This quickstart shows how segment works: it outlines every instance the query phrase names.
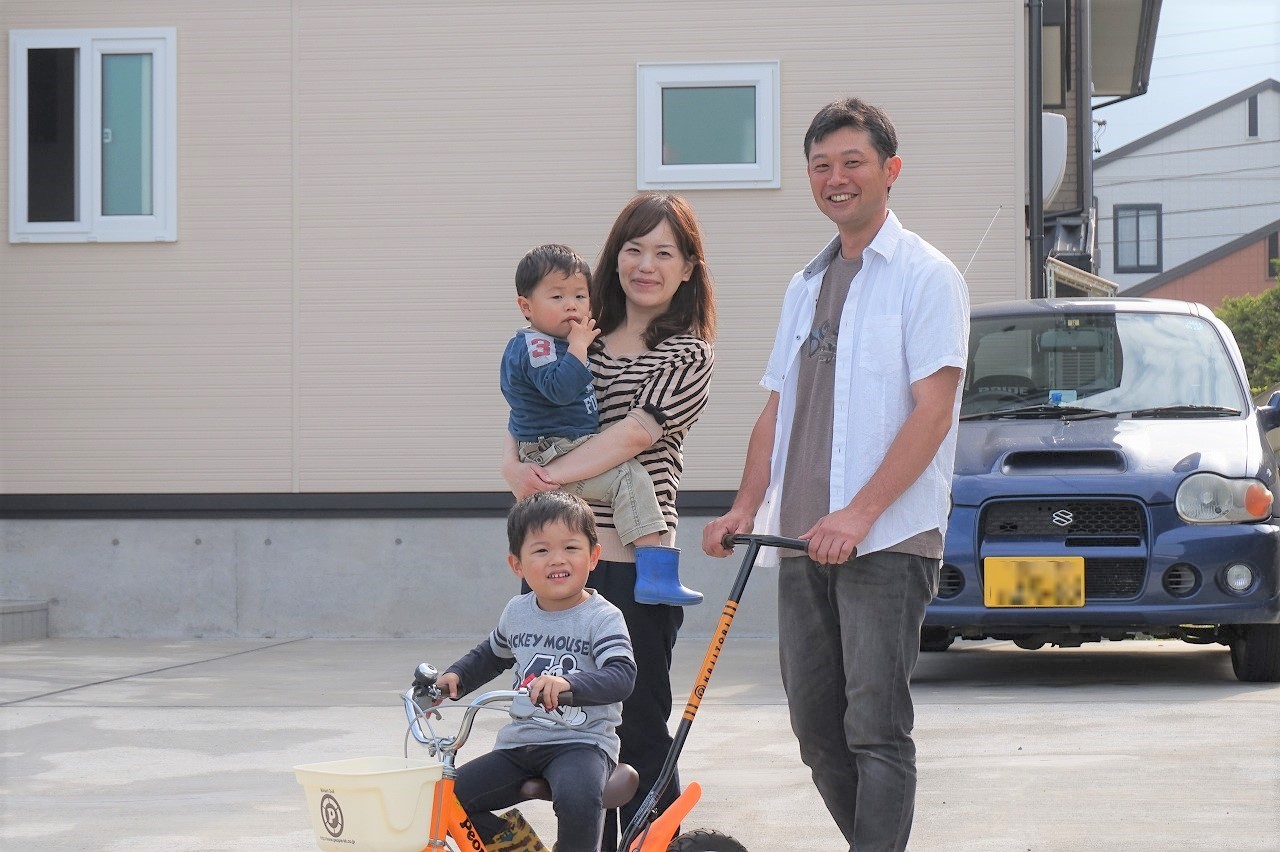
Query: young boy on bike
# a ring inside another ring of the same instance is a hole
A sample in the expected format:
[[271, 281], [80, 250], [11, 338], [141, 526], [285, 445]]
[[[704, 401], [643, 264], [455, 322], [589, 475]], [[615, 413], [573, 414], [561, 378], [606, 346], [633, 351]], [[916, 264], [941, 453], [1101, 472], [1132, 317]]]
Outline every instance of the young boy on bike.
[[[539, 717], [512, 722], [499, 730], [493, 751], [457, 767], [456, 795], [491, 850], [546, 851], [517, 809], [499, 817], [490, 812], [521, 801], [520, 786], [531, 778], [542, 777], [549, 783], [558, 824], [556, 852], [596, 852], [603, 827], [603, 789], [618, 758], [621, 703], [633, 689], [636, 671], [629, 635], [621, 611], [585, 585], [601, 554], [593, 514], [583, 499], [561, 491], [536, 493], [518, 502], [508, 516], [509, 562], [512, 571], [533, 590], [509, 600], [490, 636], [441, 674], [436, 685], [452, 700], [473, 690], [515, 665], [515, 688], [527, 687], [530, 699], [570, 727]], [[558, 698], [571, 689], [575, 706], [561, 706]]]
[[[590, 312], [590, 269], [584, 260], [568, 246], [547, 243], [528, 252], [519, 262], [515, 277], [518, 307], [531, 326], [518, 331], [507, 344], [501, 367], [501, 389], [510, 407], [509, 430], [517, 443], [520, 461], [544, 465], [578, 447], [599, 429], [598, 411], [587, 349], [600, 333]], [[636, 545], [636, 600], [641, 603], [684, 606], [702, 603], [702, 594], [682, 586], [678, 573], [679, 550], [661, 545], [661, 537], [669, 529], [654, 492], [653, 482], [639, 461], [631, 459], [597, 475], [562, 487], [588, 500], [611, 504], [618, 533], [623, 543]]]

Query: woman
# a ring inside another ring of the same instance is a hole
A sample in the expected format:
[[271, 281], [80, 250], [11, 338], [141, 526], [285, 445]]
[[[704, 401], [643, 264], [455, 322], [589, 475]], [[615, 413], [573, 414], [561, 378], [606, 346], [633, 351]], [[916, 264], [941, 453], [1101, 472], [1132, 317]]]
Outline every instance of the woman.
[[[508, 434], [502, 473], [517, 497], [596, 475], [631, 458], [639, 458], [651, 477], [669, 529], [662, 544], [673, 545], [676, 522], [675, 500], [682, 468], [682, 443], [706, 404], [713, 360], [711, 345], [716, 325], [712, 280], [705, 262], [700, 229], [690, 205], [678, 195], [646, 192], [633, 198], [620, 213], [601, 251], [592, 285], [591, 302], [601, 333], [588, 355], [599, 405], [601, 432], [574, 451], [542, 467], [518, 462], [514, 439]], [[639, 604], [634, 598], [635, 554], [618, 539], [608, 504], [593, 504], [604, 552], [589, 584], [623, 612], [630, 632], [638, 669], [635, 689], [623, 705], [620, 760], [635, 767], [641, 776], [637, 797], [621, 810], [621, 824], [627, 824], [658, 777], [671, 742], [667, 724], [673, 703], [669, 673], [675, 638], [684, 616], [681, 607]], [[657, 803], [664, 809], [679, 793], [678, 775]], [[606, 825], [606, 849], [617, 829]]]

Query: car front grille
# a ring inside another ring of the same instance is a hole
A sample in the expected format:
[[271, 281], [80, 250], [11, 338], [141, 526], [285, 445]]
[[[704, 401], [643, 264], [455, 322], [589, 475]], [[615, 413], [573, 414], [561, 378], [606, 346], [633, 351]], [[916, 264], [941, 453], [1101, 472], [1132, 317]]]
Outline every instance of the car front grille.
[[1003, 501], [990, 504], [984, 511], [980, 527], [984, 538], [1011, 540], [1026, 538], [1053, 538], [1069, 543], [1083, 538], [1102, 539], [1109, 537], [1125, 540], [1124, 544], [1139, 545], [1145, 543], [1147, 535], [1145, 514], [1140, 503], [1126, 500], [1082, 500], [1078, 499]]

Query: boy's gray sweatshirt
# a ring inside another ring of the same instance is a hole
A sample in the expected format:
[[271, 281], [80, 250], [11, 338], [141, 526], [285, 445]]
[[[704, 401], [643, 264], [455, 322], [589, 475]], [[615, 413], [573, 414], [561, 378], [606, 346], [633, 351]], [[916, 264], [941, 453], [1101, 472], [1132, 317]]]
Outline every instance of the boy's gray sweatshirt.
[[621, 611], [591, 589], [589, 599], [569, 609], [555, 612], [540, 609], [532, 592], [510, 599], [490, 636], [446, 670], [458, 674], [461, 694], [474, 690], [514, 664], [515, 676], [512, 688], [520, 688], [542, 674], [554, 674], [568, 679], [574, 693], [575, 705], [551, 711], [570, 724], [567, 728], [539, 716], [512, 722], [500, 730], [494, 748], [561, 742], [589, 742], [597, 745], [616, 762], [619, 745], [616, 729], [621, 720], [621, 703], [633, 689], [636, 670], [630, 639]]

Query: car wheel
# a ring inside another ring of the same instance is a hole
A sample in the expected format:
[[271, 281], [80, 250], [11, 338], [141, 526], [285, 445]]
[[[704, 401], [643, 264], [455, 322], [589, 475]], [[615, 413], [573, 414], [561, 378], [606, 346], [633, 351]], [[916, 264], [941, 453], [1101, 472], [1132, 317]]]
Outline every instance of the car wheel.
[[921, 632], [920, 651], [925, 652], [944, 652], [952, 643], [954, 638], [946, 628], [932, 627], [922, 627]]
[[1243, 682], [1280, 682], [1280, 624], [1244, 625], [1239, 635], [1230, 645], [1233, 669], [1237, 679]]

